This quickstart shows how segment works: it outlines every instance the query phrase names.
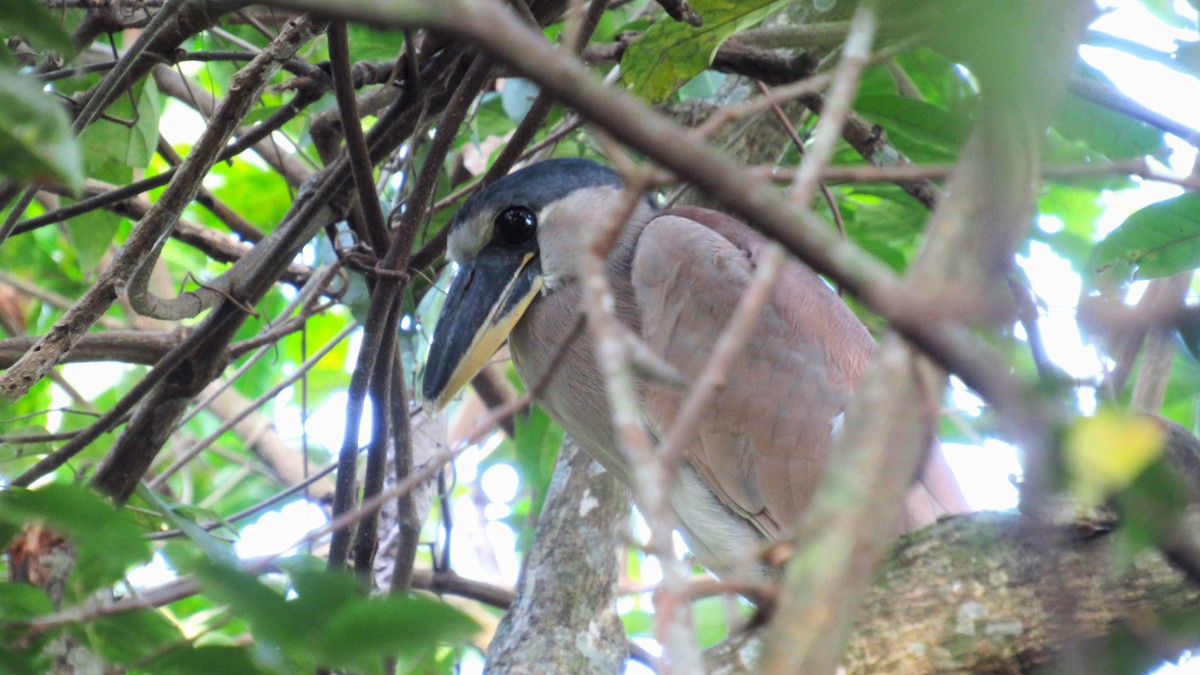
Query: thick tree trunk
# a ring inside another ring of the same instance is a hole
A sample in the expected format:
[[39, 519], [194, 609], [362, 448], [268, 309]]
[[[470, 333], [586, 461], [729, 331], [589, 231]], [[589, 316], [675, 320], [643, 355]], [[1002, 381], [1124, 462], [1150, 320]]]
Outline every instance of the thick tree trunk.
[[628, 653], [624, 629], [615, 609], [618, 546], [622, 545], [627, 522], [629, 495], [621, 483], [568, 440], [559, 459], [537, 527], [533, 548], [527, 553], [518, 586], [518, 596], [501, 623], [487, 653], [488, 672], [496, 675], [507, 673], [620, 673]]
[[[1087, 533], [1075, 524], [1054, 529], [1048, 541], [1045, 529], [1032, 530], [1013, 512], [981, 512], [949, 519], [901, 538], [880, 570], [874, 586], [869, 590], [838, 672], [910, 674], [942, 672], [1023, 673], [1053, 665], [1067, 654], [1088, 672], [1110, 672], [1099, 656], [1077, 651], [1078, 646], [1126, 628], [1160, 649], [1162, 658], [1172, 658], [1200, 637], [1194, 633], [1170, 631], [1171, 618], [1200, 609], [1200, 591], [1152, 548], [1130, 558], [1128, 546], [1118, 532]], [[712, 673], [757, 673], [758, 635], [741, 635], [711, 649], [707, 659]]]

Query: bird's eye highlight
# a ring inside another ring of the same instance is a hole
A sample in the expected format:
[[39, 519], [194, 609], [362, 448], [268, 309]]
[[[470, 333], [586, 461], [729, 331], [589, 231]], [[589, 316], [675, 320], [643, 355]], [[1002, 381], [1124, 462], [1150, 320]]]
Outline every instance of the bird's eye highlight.
[[514, 206], [506, 209], [497, 215], [494, 221], [494, 238], [502, 243], [513, 245], [522, 244], [531, 238], [537, 230], [537, 217], [528, 207]]

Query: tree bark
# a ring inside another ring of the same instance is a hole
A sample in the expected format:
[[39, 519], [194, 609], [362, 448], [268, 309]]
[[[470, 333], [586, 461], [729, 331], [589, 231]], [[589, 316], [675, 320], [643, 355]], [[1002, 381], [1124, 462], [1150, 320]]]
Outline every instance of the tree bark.
[[[1153, 548], [1131, 556], [1128, 545], [1118, 531], [1089, 532], [1072, 524], [1057, 529], [1057, 546], [1047, 546], [1043, 530], [1033, 535], [1016, 512], [982, 512], [955, 517], [902, 537], [880, 569], [868, 593], [838, 670], [846, 675], [876, 673], [909, 674], [940, 672], [1023, 673], [1053, 665], [1064, 647], [1111, 635], [1124, 627], [1162, 648], [1162, 658], [1170, 658], [1200, 638], [1195, 632], [1171, 634], [1170, 618], [1200, 609], [1200, 592]], [[706, 660], [711, 673], [757, 673], [758, 635], [736, 636], [710, 650]], [[1071, 607], [1057, 607], [1047, 600], [1070, 597]]]
[[[1058, 546], [1047, 547], [1041, 533], [1032, 538], [1017, 514], [985, 512], [949, 520], [904, 538], [886, 562], [864, 604], [867, 614], [858, 622], [843, 660], [847, 673], [887, 672], [892, 673], [960, 672], [1019, 673], [1052, 663], [1063, 646], [1111, 634], [1122, 625], [1144, 625], [1147, 619], [1196, 609], [1200, 593], [1156, 551], [1148, 550], [1130, 559], [1119, 535], [1082, 538], [1070, 527], [1062, 528]], [[1046, 599], [1070, 597], [1071, 607], [1054, 607]]]
[[618, 547], [623, 543], [629, 500], [628, 492], [613, 475], [605, 471], [569, 440], [559, 459], [537, 527], [536, 539], [523, 564], [517, 599], [501, 623], [486, 654], [489, 674], [522, 673], [620, 673], [628, 652], [623, 625], [615, 610]]

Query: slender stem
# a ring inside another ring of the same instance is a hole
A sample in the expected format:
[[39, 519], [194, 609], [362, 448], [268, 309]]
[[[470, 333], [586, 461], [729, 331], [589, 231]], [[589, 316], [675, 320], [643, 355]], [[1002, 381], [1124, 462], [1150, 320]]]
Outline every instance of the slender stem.
[[857, 93], [862, 71], [870, 57], [870, 50], [878, 25], [875, 0], [863, 0], [859, 3], [851, 23], [841, 60], [835, 73], [831, 90], [827, 98], [814, 134], [814, 139], [798, 169], [789, 196], [797, 204], [807, 208], [820, 182], [821, 169], [830, 163], [836, 146], [842, 135], [842, 129]]

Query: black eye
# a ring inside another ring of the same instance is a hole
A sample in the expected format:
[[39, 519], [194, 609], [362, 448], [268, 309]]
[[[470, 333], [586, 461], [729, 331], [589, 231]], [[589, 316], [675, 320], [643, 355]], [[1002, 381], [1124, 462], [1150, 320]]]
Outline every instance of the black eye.
[[498, 214], [494, 221], [494, 239], [501, 243], [512, 245], [522, 244], [528, 240], [535, 234], [537, 226], [537, 217], [528, 207], [514, 206], [506, 209]]

